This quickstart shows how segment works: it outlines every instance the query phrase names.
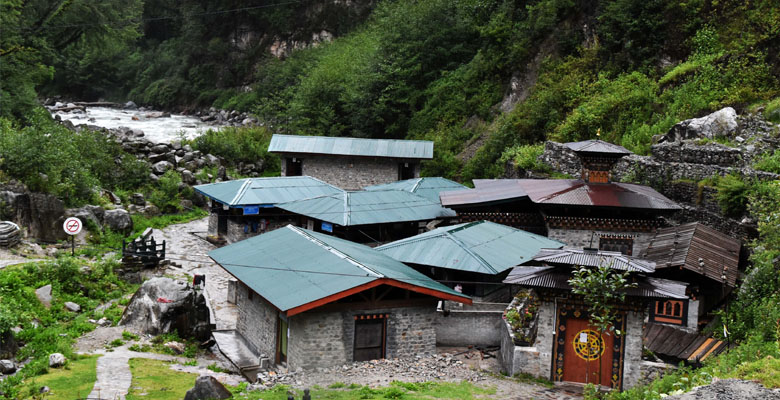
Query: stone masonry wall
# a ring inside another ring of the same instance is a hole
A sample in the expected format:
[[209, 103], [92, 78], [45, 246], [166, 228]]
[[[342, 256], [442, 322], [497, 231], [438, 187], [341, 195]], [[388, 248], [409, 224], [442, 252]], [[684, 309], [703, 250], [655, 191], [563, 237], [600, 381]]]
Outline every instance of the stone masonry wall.
[[236, 293], [236, 302], [238, 309], [237, 330], [247, 341], [254, 349], [256, 353], [264, 354], [273, 360], [276, 352], [277, 311], [272, 306], [261, 299], [259, 295], [255, 294], [249, 299], [248, 294], [250, 289], [245, 285], [239, 283]]
[[555, 305], [551, 302], [541, 302], [537, 314], [537, 335], [533, 346], [515, 346], [509, 333], [510, 328], [508, 324], [504, 322], [500, 330], [501, 340], [498, 354], [501, 370], [511, 376], [520, 373], [526, 373], [536, 377], [547, 379], [551, 379], [552, 354], [555, 331]]
[[634, 236], [634, 240], [632, 252], [632, 256], [637, 256], [647, 249], [654, 235], [654, 232], [623, 232], [601, 231], [580, 230], [566, 229], [548, 229], [548, 238], [560, 241], [566, 244], [568, 248], [575, 248], [580, 249], [591, 245], [591, 237], [593, 237], [592, 246], [598, 248], [600, 235], [621, 234], [630, 235]]
[[623, 389], [628, 389], [636, 385], [640, 382], [642, 371], [643, 327], [645, 316], [645, 312], [627, 312], [625, 339], [624, 364], [623, 375]]
[[[502, 317], [506, 304], [498, 303], [484, 303], [478, 308], [467, 305], [457, 306], [447, 302], [447, 312], [437, 312], [434, 324], [436, 332], [436, 344], [442, 346], [467, 346], [472, 345], [491, 346], [500, 345], [502, 327], [505, 323]], [[494, 307], [484, 307], [489, 304]]]
[[[419, 161], [410, 161], [388, 158], [306, 155], [301, 155], [302, 163], [302, 174], [316, 178], [346, 190], [359, 190], [366, 186], [394, 182], [398, 180], [399, 163], [409, 162], [414, 167], [414, 177], [419, 177], [420, 171]], [[286, 176], [286, 168], [285, 157], [282, 157], [282, 176]]]
[[288, 345], [289, 356], [288, 361], [292, 371], [344, 364], [353, 361], [354, 329], [355, 315], [368, 314], [388, 314], [386, 337], [386, 358], [409, 358], [418, 355], [430, 355], [435, 353], [436, 333], [434, 328], [435, 310], [435, 302], [429, 307], [413, 307], [373, 310], [354, 310], [342, 312], [329, 312], [325, 313], [309, 312], [290, 317], [290, 335]]

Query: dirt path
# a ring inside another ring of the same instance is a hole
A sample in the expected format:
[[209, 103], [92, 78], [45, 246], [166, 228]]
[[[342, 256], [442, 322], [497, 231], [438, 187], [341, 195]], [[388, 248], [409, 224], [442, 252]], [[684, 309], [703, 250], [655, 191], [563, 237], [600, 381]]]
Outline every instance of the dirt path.
[[156, 240], [166, 240], [167, 258], [182, 266], [182, 270], [189, 275], [198, 274], [206, 275], [206, 289], [215, 318], [216, 329], [234, 329], [237, 321], [237, 309], [234, 305], [227, 302], [227, 292], [228, 280], [232, 277], [208, 257], [208, 252], [216, 248], [215, 246], [205, 240], [208, 223], [208, 217], [187, 223], [172, 225], [160, 230], [155, 230], [153, 234]]

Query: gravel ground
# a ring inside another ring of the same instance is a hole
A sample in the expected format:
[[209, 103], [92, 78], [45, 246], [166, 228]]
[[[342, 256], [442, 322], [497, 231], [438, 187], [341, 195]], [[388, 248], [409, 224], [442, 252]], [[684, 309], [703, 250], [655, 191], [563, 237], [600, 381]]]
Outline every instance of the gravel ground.
[[684, 394], [666, 397], [669, 400], [740, 400], [744, 399], [763, 400], [780, 400], [780, 389], [768, 389], [760, 384], [755, 382], [734, 379], [716, 380], [709, 385], [697, 387]]

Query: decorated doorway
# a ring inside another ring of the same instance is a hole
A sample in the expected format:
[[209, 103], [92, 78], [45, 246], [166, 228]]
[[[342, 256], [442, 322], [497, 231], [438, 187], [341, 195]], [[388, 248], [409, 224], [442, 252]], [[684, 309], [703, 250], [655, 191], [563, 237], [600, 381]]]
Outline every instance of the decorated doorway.
[[[600, 335], [597, 329], [591, 326], [587, 319], [587, 315], [581, 310], [564, 306], [559, 308], [557, 316], [557, 327], [553, 352], [553, 377], [555, 381], [563, 381], [595, 384], [599, 382], [604, 386], [615, 388], [620, 388], [622, 384], [624, 338], [613, 333]], [[624, 315], [618, 315], [616, 323], [617, 328], [625, 333], [625, 319]]]

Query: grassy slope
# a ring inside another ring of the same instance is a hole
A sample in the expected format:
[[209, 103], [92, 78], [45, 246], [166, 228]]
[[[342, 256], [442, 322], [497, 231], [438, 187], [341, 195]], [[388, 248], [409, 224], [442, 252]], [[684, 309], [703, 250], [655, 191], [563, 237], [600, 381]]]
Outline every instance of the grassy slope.
[[50, 388], [50, 392], [46, 398], [50, 400], [68, 400], [86, 398], [91, 391], [96, 380], [96, 365], [98, 356], [82, 356], [77, 359], [69, 361], [64, 367], [57, 369], [52, 369], [48, 374], [30, 379], [29, 381], [25, 383], [25, 388], [22, 392], [24, 396], [36, 394], [41, 387], [46, 386]]

